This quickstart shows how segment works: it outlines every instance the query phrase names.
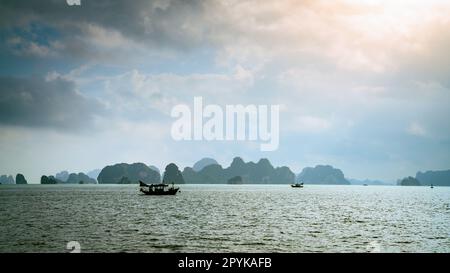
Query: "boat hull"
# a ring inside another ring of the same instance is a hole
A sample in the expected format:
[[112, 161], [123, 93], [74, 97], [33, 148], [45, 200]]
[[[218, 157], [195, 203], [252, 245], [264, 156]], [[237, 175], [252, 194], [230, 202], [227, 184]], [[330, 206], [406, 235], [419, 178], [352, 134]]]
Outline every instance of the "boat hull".
[[141, 192], [145, 195], [176, 195], [176, 193], [180, 190], [177, 188], [172, 188], [165, 191], [157, 191], [147, 190], [141, 189]]

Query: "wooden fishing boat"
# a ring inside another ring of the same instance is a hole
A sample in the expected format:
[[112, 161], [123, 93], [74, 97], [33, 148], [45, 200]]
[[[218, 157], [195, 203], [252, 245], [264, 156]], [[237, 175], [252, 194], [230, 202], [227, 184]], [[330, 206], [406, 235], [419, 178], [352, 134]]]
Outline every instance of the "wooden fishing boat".
[[146, 195], [175, 195], [179, 190], [179, 188], [174, 186], [174, 184], [170, 185], [166, 184], [151, 184], [149, 185], [141, 181], [140, 182], [140, 192], [141, 192]]

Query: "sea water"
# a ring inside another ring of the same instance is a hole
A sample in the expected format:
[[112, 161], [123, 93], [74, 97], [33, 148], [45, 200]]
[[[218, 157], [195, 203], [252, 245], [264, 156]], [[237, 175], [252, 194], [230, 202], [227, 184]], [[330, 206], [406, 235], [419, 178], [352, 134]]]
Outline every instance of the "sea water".
[[410, 187], [388, 186], [331, 186], [307, 185], [303, 188], [294, 189], [287, 185], [181, 185], [181, 192], [174, 196], [146, 196], [139, 194], [137, 185], [2, 185], [0, 189], [0, 252], [69, 252], [73, 245], [78, 246], [80, 252], [450, 252], [450, 187]]

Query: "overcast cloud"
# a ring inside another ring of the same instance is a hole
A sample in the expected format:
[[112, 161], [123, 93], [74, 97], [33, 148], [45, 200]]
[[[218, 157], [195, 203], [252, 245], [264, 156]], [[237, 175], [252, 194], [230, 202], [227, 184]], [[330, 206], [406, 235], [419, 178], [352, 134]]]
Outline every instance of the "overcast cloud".
[[[214, 157], [226, 165], [237, 155], [252, 161], [266, 156], [277, 165], [287, 164], [297, 173], [304, 167], [319, 164], [331, 164], [342, 169], [348, 177], [394, 180], [421, 170], [450, 168], [450, 126], [447, 120], [450, 114], [450, 54], [450, 6], [448, 1], [331, 1], [143, 1], [83, 1], [81, 6], [68, 6], [63, 0], [41, 1], [6, 1], [0, 1], [0, 91], [1, 154], [5, 156], [0, 163], [0, 174], [23, 172], [34, 178], [45, 172], [55, 172], [64, 169], [86, 171], [111, 163], [141, 161], [163, 168], [164, 164], [174, 161], [183, 167], [204, 156]], [[169, 134], [172, 121], [169, 114], [172, 107], [179, 103], [192, 104], [193, 96], [203, 96], [206, 104], [280, 104], [282, 111], [280, 150], [270, 153], [260, 153], [255, 143], [174, 143]], [[71, 156], [62, 160], [54, 159], [37, 162], [32, 154], [42, 154], [44, 148], [64, 147]]]
[[102, 106], [94, 99], [90, 99], [79, 93], [76, 89], [75, 83], [61, 79], [46, 80], [37, 78], [0, 77], [0, 124], [7, 125], [30, 127], [47, 127], [56, 128], [69, 131], [90, 128], [94, 120], [95, 116], [102, 112]]

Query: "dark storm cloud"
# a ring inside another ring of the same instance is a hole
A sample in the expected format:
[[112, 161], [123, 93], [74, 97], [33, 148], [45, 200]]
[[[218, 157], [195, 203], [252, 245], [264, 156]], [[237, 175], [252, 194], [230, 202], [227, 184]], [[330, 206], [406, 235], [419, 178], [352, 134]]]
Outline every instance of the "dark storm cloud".
[[0, 124], [5, 125], [20, 126], [43, 127], [71, 129], [77, 130], [81, 128], [87, 128], [91, 127], [94, 117], [102, 111], [101, 104], [94, 100], [85, 97], [76, 91], [74, 83], [66, 80], [60, 79], [49, 81], [38, 78], [28, 78], [0, 77]]
[[0, 1], [0, 28], [12, 30], [16, 28], [31, 29], [33, 25], [39, 24], [53, 28], [58, 31], [58, 39], [64, 42], [65, 53], [78, 54], [88, 54], [91, 50], [89, 40], [94, 33], [90, 30], [94, 27], [109, 31], [116, 31], [126, 39], [137, 43], [147, 48], [164, 48], [164, 50], [186, 50], [204, 44], [208, 26], [203, 17], [206, 13], [208, 1], [185, 0], [167, 1], [155, 1], [135, 0], [131, 1], [83, 0], [81, 6], [68, 6], [65, 0], [55, 0], [11, 1]]

